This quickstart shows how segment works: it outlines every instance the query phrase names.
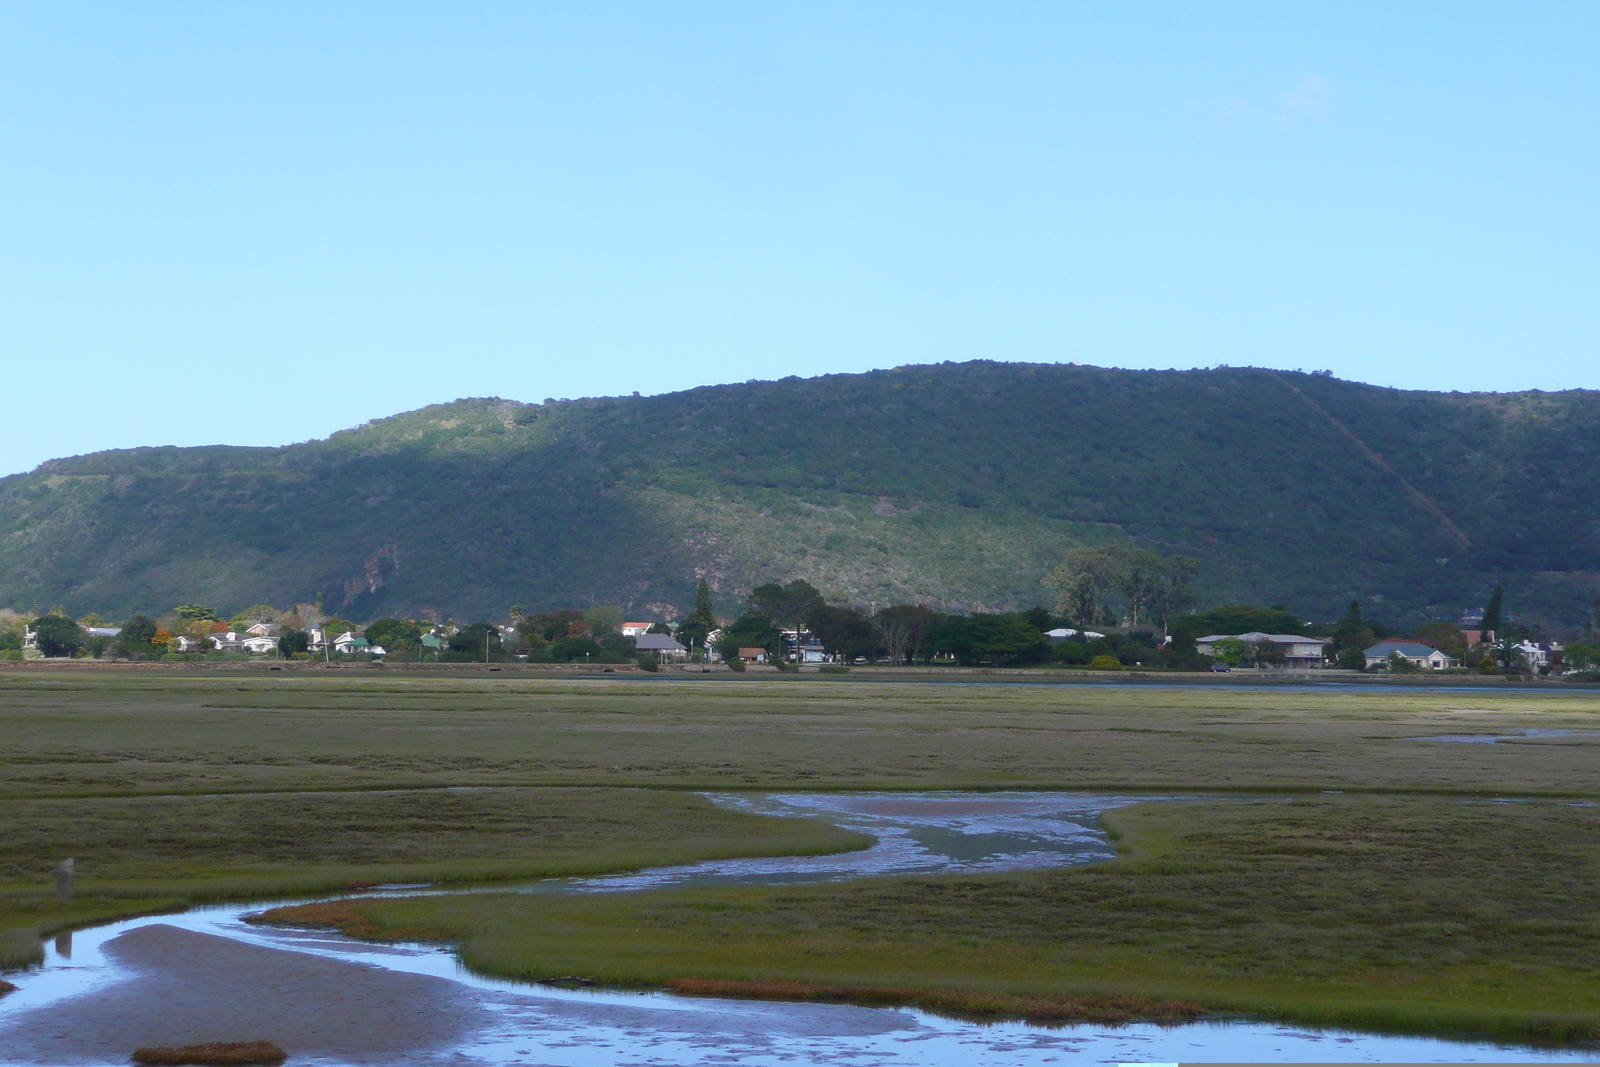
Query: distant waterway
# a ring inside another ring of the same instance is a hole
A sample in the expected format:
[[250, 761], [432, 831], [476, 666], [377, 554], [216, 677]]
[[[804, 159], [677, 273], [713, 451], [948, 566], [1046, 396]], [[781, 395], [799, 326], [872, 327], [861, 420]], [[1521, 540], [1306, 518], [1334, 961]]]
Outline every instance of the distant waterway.
[[[146, 917], [77, 932], [50, 945], [43, 966], [11, 977], [19, 991], [0, 999], [0, 1064], [126, 1064], [131, 1049], [189, 1026], [198, 1038], [225, 1018], [235, 1039], [270, 1037], [290, 1048], [292, 1065], [540, 1065], [681, 1064], [1024, 1065], [1084, 1062], [1275, 1061], [1589, 1061], [1593, 1050], [1526, 1048], [1493, 1041], [1392, 1036], [1236, 1020], [1163, 1027], [1150, 1025], [1041, 1027], [1018, 1023], [983, 1024], [934, 1016], [914, 1009], [744, 1001], [613, 990], [577, 990], [487, 978], [465, 971], [448, 948], [432, 945], [373, 945], [325, 932], [256, 927], [245, 916], [288, 901], [197, 908], [178, 915]], [[1099, 819], [1102, 812], [1153, 798], [1069, 793], [819, 793], [712, 794], [716, 803], [783, 817], [826, 819], [877, 838], [870, 849], [834, 856], [719, 861], [593, 878], [557, 879], [495, 887], [497, 891], [541, 893], [619, 892], [676, 886], [820, 882], [874, 876], [1040, 869], [1101, 861], [1116, 853]], [[462, 890], [393, 885], [380, 891], [400, 895]]]

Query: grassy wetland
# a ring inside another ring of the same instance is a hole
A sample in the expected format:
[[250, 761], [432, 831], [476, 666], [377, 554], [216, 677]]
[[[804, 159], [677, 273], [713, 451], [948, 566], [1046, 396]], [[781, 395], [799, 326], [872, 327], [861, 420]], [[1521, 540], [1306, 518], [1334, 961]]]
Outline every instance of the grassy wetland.
[[[622, 681], [483, 676], [0, 672], [0, 946], [18, 963], [49, 930], [203, 899], [257, 897], [393, 880], [466, 881], [857, 847], [858, 837], [805, 820], [772, 820], [713, 807], [694, 790], [1043, 789], [1217, 793], [1233, 799], [1143, 804], [1108, 817], [1125, 850], [1120, 859], [1088, 868], [980, 877], [909, 878], [812, 887], [669, 890], [568, 898], [492, 895], [352, 902], [333, 912], [301, 913], [367, 935], [456, 939], [471, 965], [499, 974], [677, 986], [687, 990], [891, 999], [1029, 1014], [1025, 1004], [1115, 998], [1373, 1026], [1580, 1036], [1600, 1026], [1600, 808], [1600, 708], [1600, 695], [1579, 691], [946, 685], [796, 678]], [[50, 895], [49, 869], [69, 854], [78, 861], [78, 898], [63, 904]], [[1513, 737], [1492, 745], [1415, 740], [1465, 734]]]

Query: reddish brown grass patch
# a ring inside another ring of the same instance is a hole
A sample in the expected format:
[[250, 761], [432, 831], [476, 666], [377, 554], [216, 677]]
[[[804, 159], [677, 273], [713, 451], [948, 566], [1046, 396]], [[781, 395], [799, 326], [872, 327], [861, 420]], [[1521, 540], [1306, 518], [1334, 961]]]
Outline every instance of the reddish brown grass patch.
[[249, 1042], [216, 1042], [174, 1047], [144, 1047], [135, 1050], [132, 1056], [135, 1063], [147, 1065], [272, 1065], [284, 1063], [289, 1055], [272, 1041], [258, 1040]]
[[246, 921], [259, 924], [334, 929], [348, 936], [365, 940], [406, 941], [433, 941], [450, 939], [439, 934], [418, 929], [381, 927], [358, 910], [358, 904], [371, 902], [371, 898], [356, 898], [345, 900], [327, 901], [273, 908], [257, 915], [248, 917]]
[[668, 980], [669, 988], [686, 995], [801, 1001], [823, 1001], [872, 1005], [909, 1005], [945, 1015], [1007, 1017], [1040, 1022], [1152, 1023], [1175, 1024], [1190, 1021], [1205, 1013], [1203, 1008], [1195, 1003], [1121, 995], [1085, 996], [1031, 996], [929, 988], [825, 985], [784, 981], [733, 981], [690, 977]]
[[0, 980], [0, 995], [15, 991], [17, 987], [13, 984], [1, 979]]

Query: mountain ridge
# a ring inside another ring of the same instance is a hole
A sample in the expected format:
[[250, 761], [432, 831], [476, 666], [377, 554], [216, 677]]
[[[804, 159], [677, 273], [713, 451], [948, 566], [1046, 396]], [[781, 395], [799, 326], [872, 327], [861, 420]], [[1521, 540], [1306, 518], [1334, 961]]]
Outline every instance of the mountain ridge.
[[598, 397], [530, 404], [499, 398], [466, 398], [374, 420], [317, 440], [282, 446], [143, 447], [57, 459], [0, 481], [0, 604], [56, 604], [120, 614], [198, 598], [221, 603], [304, 600], [320, 592], [349, 613], [503, 614], [506, 608], [613, 602], [661, 615], [685, 608], [695, 579], [705, 573], [728, 608], [760, 580], [802, 576], [835, 595], [866, 604], [915, 599], [958, 610], [1022, 607], [1046, 597], [1038, 581], [1068, 546], [1127, 542], [1202, 558], [1207, 598], [1283, 602], [1311, 617], [1333, 617], [1354, 596], [1404, 617], [1440, 617], [1478, 602], [1497, 581], [1528, 611], [1576, 622], [1600, 585], [1600, 506], [1583, 481], [1600, 457], [1600, 392], [1482, 394], [1394, 390], [1317, 375], [1246, 368], [1162, 372], [977, 361], [690, 389], [651, 397]]

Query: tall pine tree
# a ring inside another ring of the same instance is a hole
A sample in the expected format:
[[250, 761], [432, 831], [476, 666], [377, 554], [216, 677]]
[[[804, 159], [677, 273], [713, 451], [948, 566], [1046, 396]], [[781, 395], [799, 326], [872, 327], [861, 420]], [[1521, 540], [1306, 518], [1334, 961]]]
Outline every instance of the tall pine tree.
[[1501, 623], [1503, 593], [1501, 585], [1495, 585], [1484, 612], [1482, 627], [1486, 636], [1500, 629]]
[[707, 634], [718, 628], [719, 624], [712, 603], [711, 595], [707, 581], [702, 577], [699, 582], [696, 593], [693, 608], [680, 624], [677, 631], [678, 640], [690, 647], [703, 645]]

